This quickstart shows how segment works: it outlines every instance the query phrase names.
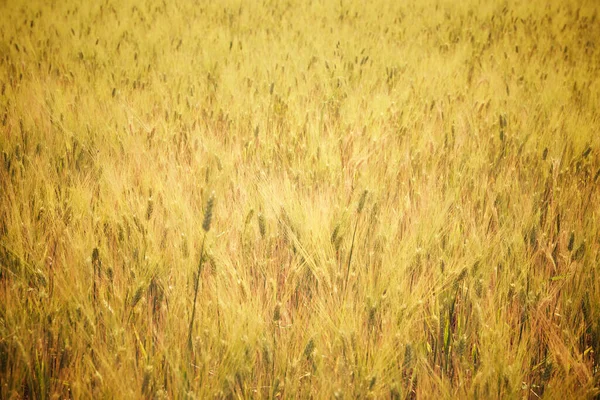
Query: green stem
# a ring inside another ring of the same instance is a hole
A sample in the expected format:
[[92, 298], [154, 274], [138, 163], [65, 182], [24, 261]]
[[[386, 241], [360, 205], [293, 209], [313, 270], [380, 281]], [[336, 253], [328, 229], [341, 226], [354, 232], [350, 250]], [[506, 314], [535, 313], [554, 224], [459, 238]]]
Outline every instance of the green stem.
[[348, 262], [346, 280], [344, 290], [347, 291], [347, 289], [349, 281], [350, 270], [353, 251], [355, 239], [356, 234], [358, 225], [358, 218], [355, 224], [355, 228], [353, 234], [351, 245]]
[[188, 341], [189, 350], [192, 351], [192, 337], [193, 327], [196, 309], [196, 302], [199, 289], [199, 284], [200, 276], [202, 271], [203, 259], [203, 254], [206, 235], [205, 235], [202, 243], [200, 255], [200, 259], [197, 272], [195, 284], [195, 288], [193, 305], [191, 319], [189, 328]]

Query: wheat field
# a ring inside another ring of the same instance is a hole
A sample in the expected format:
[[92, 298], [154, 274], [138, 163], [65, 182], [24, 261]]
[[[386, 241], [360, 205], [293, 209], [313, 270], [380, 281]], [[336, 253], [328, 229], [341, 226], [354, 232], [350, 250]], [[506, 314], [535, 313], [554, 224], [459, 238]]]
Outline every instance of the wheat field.
[[599, 398], [600, 388], [600, 4], [594, 0], [408, 1], [210, 1], [104, 0], [98, 2], [2, 0], [0, 8], [0, 399], [102, 398], [305, 398], [476, 399]]

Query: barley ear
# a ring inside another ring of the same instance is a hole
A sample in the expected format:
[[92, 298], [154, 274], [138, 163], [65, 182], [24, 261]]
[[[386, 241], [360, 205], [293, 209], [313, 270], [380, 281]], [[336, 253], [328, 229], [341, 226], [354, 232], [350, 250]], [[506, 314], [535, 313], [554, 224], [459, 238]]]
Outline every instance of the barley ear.
[[368, 195], [368, 190], [364, 190], [360, 198], [357, 209], [357, 213], [360, 214], [363, 210], [366, 201], [367, 193]]
[[214, 203], [214, 200], [215, 196], [213, 191], [208, 200], [204, 216], [202, 227], [206, 233], [210, 230], [212, 219]]
[[266, 223], [264, 215], [261, 213], [258, 214], [258, 219], [259, 231], [262, 237], [264, 238], [266, 234]]

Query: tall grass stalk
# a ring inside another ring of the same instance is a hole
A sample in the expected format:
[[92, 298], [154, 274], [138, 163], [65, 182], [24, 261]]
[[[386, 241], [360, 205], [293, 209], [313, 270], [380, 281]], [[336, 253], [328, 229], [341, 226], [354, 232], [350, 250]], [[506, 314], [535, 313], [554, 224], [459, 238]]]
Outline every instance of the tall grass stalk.
[[201, 247], [197, 272], [194, 287], [194, 297], [188, 333], [188, 343], [189, 351], [193, 352], [193, 330], [196, 311], [197, 296], [198, 296], [200, 280], [204, 259], [204, 248], [207, 234], [210, 229], [212, 219], [214, 202], [214, 191], [210, 196], [205, 210], [203, 223], [202, 226], [204, 234]]
[[344, 290], [347, 292], [348, 287], [351, 268], [351, 265], [354, 248], [356, 235], [358, 227], [360, 216], [363, 210], [368, 192], [367, 190], [364, 190], [361, 195], [357, 208], [357, 219], [356, 219], [352, 237], [350, 250], [349, 253], [347, 266], [346, 277], [344, 286]]

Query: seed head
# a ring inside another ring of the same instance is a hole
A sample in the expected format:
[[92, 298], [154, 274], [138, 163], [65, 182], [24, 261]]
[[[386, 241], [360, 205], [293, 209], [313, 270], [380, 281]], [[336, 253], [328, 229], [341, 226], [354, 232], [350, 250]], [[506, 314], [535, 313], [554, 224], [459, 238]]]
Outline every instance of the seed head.
[[575, 236], [573, 230], [570, 234], [568, 245], [568, 247], [567, 247], [569, 251], [572, 251], [574, 246], [574, 242]]
[[359, 215], [362, 211], [364, 207], [366, 199], [368, 192], [368, 190], [364, 190], [360, 198], [359, 203], [357, 208], [357, 212]]
[[202, 226], [205, 232], [209, 232], [212, 219], [212, 218], [214, 202], [214, 192], [212, 192], [208, 200], [206, 208], [204, 215], [204, 219], [203, 224]]
[[258, 216], [258, 220], [259, 230], [262, 238], [263, 237], [264, 239], [266, 232], [266, 224], [264, 215], [261, 213], [259, 213]]
[[311, 338], [305, 347], [304, 352], [305, 357], [310, 360], [312, 357], [315, 347], [314, 339]]
[[148, 221], [151, 218], [154, 208], [153, 200], [152, 197], [149, 197], [148, 201], [146, 215]]
[[341, 225], [337, 224], [334, 229], [331, 235], [330, 240], [332, 244], [335, 244], [337, 242], [339, 234], [340, 226]]
[[144, 293], [144, 286], [139, 286], [136, 291], [131, 301], [130, 305], [132, 309], [138, 304], [142, 297]]
[[93, 249], [92, 254], [92, 263], [95, 265], [100, 262], [99, 257], [99, 251], [97, 247]]

